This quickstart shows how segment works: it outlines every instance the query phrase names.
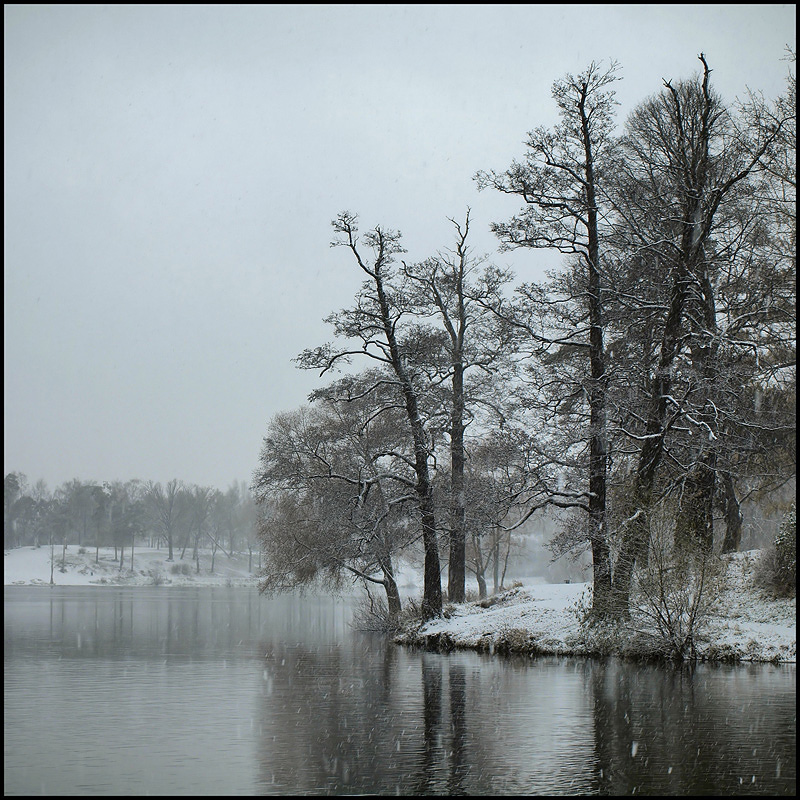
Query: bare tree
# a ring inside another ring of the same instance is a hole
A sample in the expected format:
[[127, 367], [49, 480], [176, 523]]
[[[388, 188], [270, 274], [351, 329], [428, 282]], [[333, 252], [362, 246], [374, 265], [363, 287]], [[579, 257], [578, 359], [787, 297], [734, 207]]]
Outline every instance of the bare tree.
[[513, 330], [488, 310], [487, 304], [511, 280], [508, 273], [489, 267], [482, 268], [482, 260], [472, 257], [468, 245], [470, 215], [468, 210], [463, 225], [452, 220], [456, 234], [454, 248], [415, 264], [404, 264], [403, 274], [409, 282], [416, 314], [437, 319], [443, 328], [446, 357], [438, 366], [445, 371], [435, 380], [450, 389], [444, 392], [443, 403], [450, 444], [448, 599], [453, 602], [465, 602], [466, 549], [468, 502], [465, 487], [465, 434], [467, 427], [488, 410], [495, 419], [503, 419], [502, 405], [496, 385], [501, 372], [506, 379], [510, 372], [509, 351]]
[[[402, 295], [393, 291], [392, 282], [394, 257], [404, 251], [400, 244], [400, 234], [377, 227], [362, 237], [358, 235], [357, 216], [345, 211], [333, 222], [336, 238], [332, 245], [348, 248], [360, 269], [367, 277], [353, 307], [327, 318], [333, 325], [337, 337], [357, 342], [356, 349], [346, 347], [335, 349], [331, 345], [304, 352], [297, 360], [302, 368], [320, 369], [322, 374], [355, 355], [367, 358], [389, 369], [400, 394], [414, 445], [413, 463], [425, 558], [424, 568], [423, 613], [428, 616], [438, 616], [442, 609], [441, 578], [430, 464], [431, 444], [421, 412], [421, 394], [425, 389], [426, 375], [414, 369], [413, 353], [403, 338], [402, 319], [407, 310], [403, 305]], [[372, 252], [371, 259], [362, 254], [362, 245]], [[373, 388], [379, 387], [386, 379], [382, 378]]]
[[[679, 83], [666, 82], [661, 93], [641, 104], [629, 118], [617, 170], [620, 178], [613, 199], [618, 218], [617, 243], [630, 252], [645, 254], [650, 263], [667, 272], [671, 285], [660, 326], [661, 334], [656, 361], [650, 378], [641, 432], [634, 434], [640, 447], [626, 502], [620, 551], [614, 571], [615, 611], [627, 614], [631, 575], [636, 561], [646, 557], [648, 538], [647, 510], [653, 505], [657, 474], [670, 433], [692, 407], [691, 422], [706, 433], [695, 449], [685, 484], [687, 499], [679, 525], [707, 548], [712, 534], [711, 509], [716, 473], [717, 439], [715, 409], [706, 392], [716, 379], [719, 340], [712, 274], [715, 224], [725, 217], [722, 211], [757, 165], [774, 138], [774, 131], [762, 138], [753, 154], [744, 151], [735, 137], [726, 108], [710, 86], [710, 70], [702, 53], [703, 74]], [[677, 384], [678, 369], [683, 355], [688, 355], [694, 379]]]
[[588, 489], [585, 493], [594, 570], [594, 604], [596, 613], [603, 613], [611, 595], [611, 569], [606, 516], [606, 490], [608, 463], [606, 404], [607, 379], [604, 340], [604, 259], [601, 228], [607, 211], [604, 204], [607, 159], [614, 144], [614, 92], [608, 88], [617, 78], [617, 65], [613, 63], [606, 70], [594, 62], [579, 76], [569, 75], [553, 84], [552, 95], [560, 110], [561, 122], [551, 130], [540, 127], [529, 133], [525, 163], [514, 162], [505, 173], [478, 172], [478, 183], [523, 198], [526, 207], [509, 222], [491, 226], [506, 248], [525, 247], [554, 250], [577, 258], [584, 273], [581, 294], [587, 317], [579, 329], [565, 339], [526, 326], [539, 345], [579, 348], [588, 356], [588, 372], [583, 381], [590, 409], [588, 427], [589, 450]]
[[385, 590], [390, 615], [400, 612], [400, 599], [394, 571], [393, 556], [418, 538], [418, 530], [408, 517], [416, 500], [412, 453], [397, 394], [390, 380], [380, 390], [363, 393], [363, 388], [375, 385], [377, 375], [371, 374], [344, 379], [314, 394], [314, 406], [275, 416], [265, 437], [253, 486], [260, 509], [259, 532], [267, 560], [259, 582], [262, 592], [284, 591], [317, 580], [337, 589], [348, 575], [368, 584], [381, 584]]
[[174, 535], [178, 523], [187, 510], [184, 501], [185, 486], [177, 479], [171, 479], [163, 489], [160, 483], [149, 482], [146, 495], [151, 517], [160, 530], [168, 546], [168, 562], [174, 561], [173, 544]]

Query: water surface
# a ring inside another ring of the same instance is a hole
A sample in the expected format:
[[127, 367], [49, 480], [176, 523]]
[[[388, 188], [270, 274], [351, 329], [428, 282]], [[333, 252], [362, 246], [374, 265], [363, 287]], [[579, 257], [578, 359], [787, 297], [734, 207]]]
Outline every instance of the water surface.
[[264, 599], [247, 589], [6, 587], [4, 609], [4, 789], [6, 794], [166, 795], [343, 794], [795, 794], [796, 702], [794, 665], [663, 667], [575, 659], [500, 657], [467, 652], [441, 654], [405, 649], [350, 629], [351, 601], [322, 597]]

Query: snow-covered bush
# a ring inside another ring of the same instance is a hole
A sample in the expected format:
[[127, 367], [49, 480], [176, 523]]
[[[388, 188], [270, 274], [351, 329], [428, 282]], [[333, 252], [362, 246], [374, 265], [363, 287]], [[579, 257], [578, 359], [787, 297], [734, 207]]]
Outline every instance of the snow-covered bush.
[[719, 596], [724, 567], [718, 556], [702, 547], [675, 548], [675, 518], [664, 508], [664, 513], [654, 516], [651, 525], [651, 541], [648, 561], [636, 569], [630, 607], [630, 638], [628, 644], [629, 654], [654, 655], [680, 660], [696, 657], [696, 644], [711, 613], [715, 610]]
[[790, 511], [785, 515], [774, 543], [776, 555], [776, 566], [777, 570], [776, 581], [780, 587], [792, 592], [796, 591], [796, 507], [793, 505]]
[[765, 550], [759, 563], [755, 577], [755, 583], [774, 595], [783, 596], [793, 596], [796, 592], [796, 506], [793, 504], [790, 510], [785, 514], [778, 532], [771, 546]]

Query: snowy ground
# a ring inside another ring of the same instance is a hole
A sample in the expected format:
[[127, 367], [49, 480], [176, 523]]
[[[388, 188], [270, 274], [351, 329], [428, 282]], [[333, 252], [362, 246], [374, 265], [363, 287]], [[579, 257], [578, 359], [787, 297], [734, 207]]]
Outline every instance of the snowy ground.
[[[437, 645], [448, 647], [494, 651], [500, 650], [560, 654], [586, 654], [597, 648], [581, 629], [578, 621], [581, 607], [585, 608], [590, 584], [544, 584], [528, 586], [524, 583], [485, 603], [470, 603], [448, 607], [445, 617], [433, 620], [418, 628], [412, 625], [396, 638], [399, 643]], [[709, 616], [697, 649], [698, 657], [712, 660], [767, 661], [796, 663], [796, 599], [772, 599], [753, 585], [753, 572], [761, 551], [750, 551], [729, 556], [724, 584], [726, 588], [720, 599], [718, 612]]]
[[[579, 608], [587, 602], [588, 583], [548, 584], [532, 578], [516, 587], [481, 604], [446, 605], [446, 617], [430, 621], [419, 629], [410, 629], [397, 640], [404, 643], [445, 641], [450, 647], [487, 650], [526, 649], [533, 643], [537, 652], [559, 654], [581, 654], [591, 649], [578, 624]], [[725, 612], [710, 616], [698, 653], [703, 657], [763, 661], [796, 662], [796, 599], [771, 599], [752, 584], [753, 571], [761, 552], [752, 551], [729, 557], [726, 588], [719, 607]], [[257, 578], [249, 572], [247, 555], [230, 559], [218, 550], [212, 575], [210, 551], [201, 553], [200, 574], [189, 557], [169, 563], [163, 550], [140, 548], [134, 552], [134, 569], [130, 569], [130, 551], [126, 551], [122, 571], [113, 557], [113, 548], [101, 548], [99, 563], [92, 547], [80, 554], [78, 546], [67, 547], [66, 572], [60, 572], [61, 548], [55, 548], [54, 585], [254, 586]], [[4, 585], [50, 585], [50, 547], [20, 547], [4, 554]], [[416, 593], [413, 576], [407, 576], [403, 582], [407, 593]]]
[[[112, 548], [100, 548], [98, 562], [94, 547], [80, 548], [71, 544], [67, 549], [65, 571], [61, 572], [62, 547], [56, 545], [54, 553], [53, 583], [58, 586], [118, 585], [213, 586], [256, 586], [256, 578], [248, 571], [248, 555], [238, 556], [230, 559], [218, 550], [214, 562], [214, 574], [210, 573], [211, 551], [201, 551], [199, 575], [189, 549], [183, 562], [179, 560], [180, 551], [175, 551], [175, 562], [167, 562], [167, 551], [150, 548], [135, 548], [132, 570], [130, 560], [130, 550], [126, 548], [122, 571]], [[25, 546], [4, 552], [4, 585], [50, 585], [51, 561], [49, 545], [37, 548]], [[256, 554], [253, 566], [257, 571], [258, 563]]]

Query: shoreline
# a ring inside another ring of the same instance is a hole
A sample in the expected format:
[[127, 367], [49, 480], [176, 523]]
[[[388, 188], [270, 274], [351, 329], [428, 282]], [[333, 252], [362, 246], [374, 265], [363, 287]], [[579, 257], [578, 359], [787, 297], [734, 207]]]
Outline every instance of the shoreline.
[[[487, 600], [458, 605], [446, 604], [444, 616], [423, 623], [418, 620], [406, 623], [392, 638], [398, 644], [445, 651], [461, 649], [492, 653], [587, 657], [615, 656], [633, 660], [679, 661], [666, 654], [652, 634], [609, 626], [588, 626], [581, 623], [587, 608], [590, 583], [518, 586]], [[697, 628], [693, 651], [681, 659], [684, 663], [755, 663], [796, 664], [796, 597], [771, 597], [754, 582], [761, 551], [747, 551], [724, 556], [725, 573], [722, 587], [712, 609], [705, 615]]]
[[[472, 650], [485, 653], [585, 657], [619, 656], [624, 658], [670, 660], [664, 653], [619, 629], [581, 625], [591, 587], [588, 583], [550, 584], [531, 579], [483, 600], [457, 604], [445, 603], [443, 616], [427, 621], [409, 620], [390, 636], [397, 645], [443, 651]], [[54, 548], [54, 584], [50, 584], [50, 546], [15, 548], [4, 553], [4, 587], [79, 587], [250, 588], [257, 590], [257, 577], [248, 554], [229, 557], [218, 551], [214, 559], [214, 573], [210, 573], [211, 553], [201, 551], [201, 573], [196, 573], [196, 561], [175, 559], [170, 563], [164, 550], [143, 547], [135, 550], [133, 571], [129, 569], [129, 553], [125, 555], [122, 572], [111, 548], [101, 548], [99, 562], [94, 549], [69, 545], [64, 573], [60, 569], [62, 548]], [[761, 551], [750, 551], [725, 556], [726, 576], [714, 610], [705, 617], [695, 639], [695, 650], [688, 662], [796, 664], [796, 598], [771, 598], [753, 582]]]
[[95, 547], [67, 546], [66, 561], [62, 571], [62, 546], [53, 547], [53, 584], [50, 583], [51, 562], [49, 544], [40, 547], [26, 546], [4, 551], [4, 586], [85, 587], [165, 587], [170, 588], [197, 587], [208, 588], [232, 586], [243, 587], [257, 587], [257, 576], [249, 571], [249, 555], [229, 557], [218, 551], [214, 558], [214, 573], [209, 572], [212, 561], [211, 552], [201, 551], [201, 572], [196, 573], [196, 562], [190, 558], [167, 560], [167, 550], [144, 547], [134, 549], [133, 569], [130, 564], [130, 551], [126, 549], [123, 562], [123, 569], [119, 570], [119, 556], [113, 558], [114, 548], [100, 547], [98, 561]]

